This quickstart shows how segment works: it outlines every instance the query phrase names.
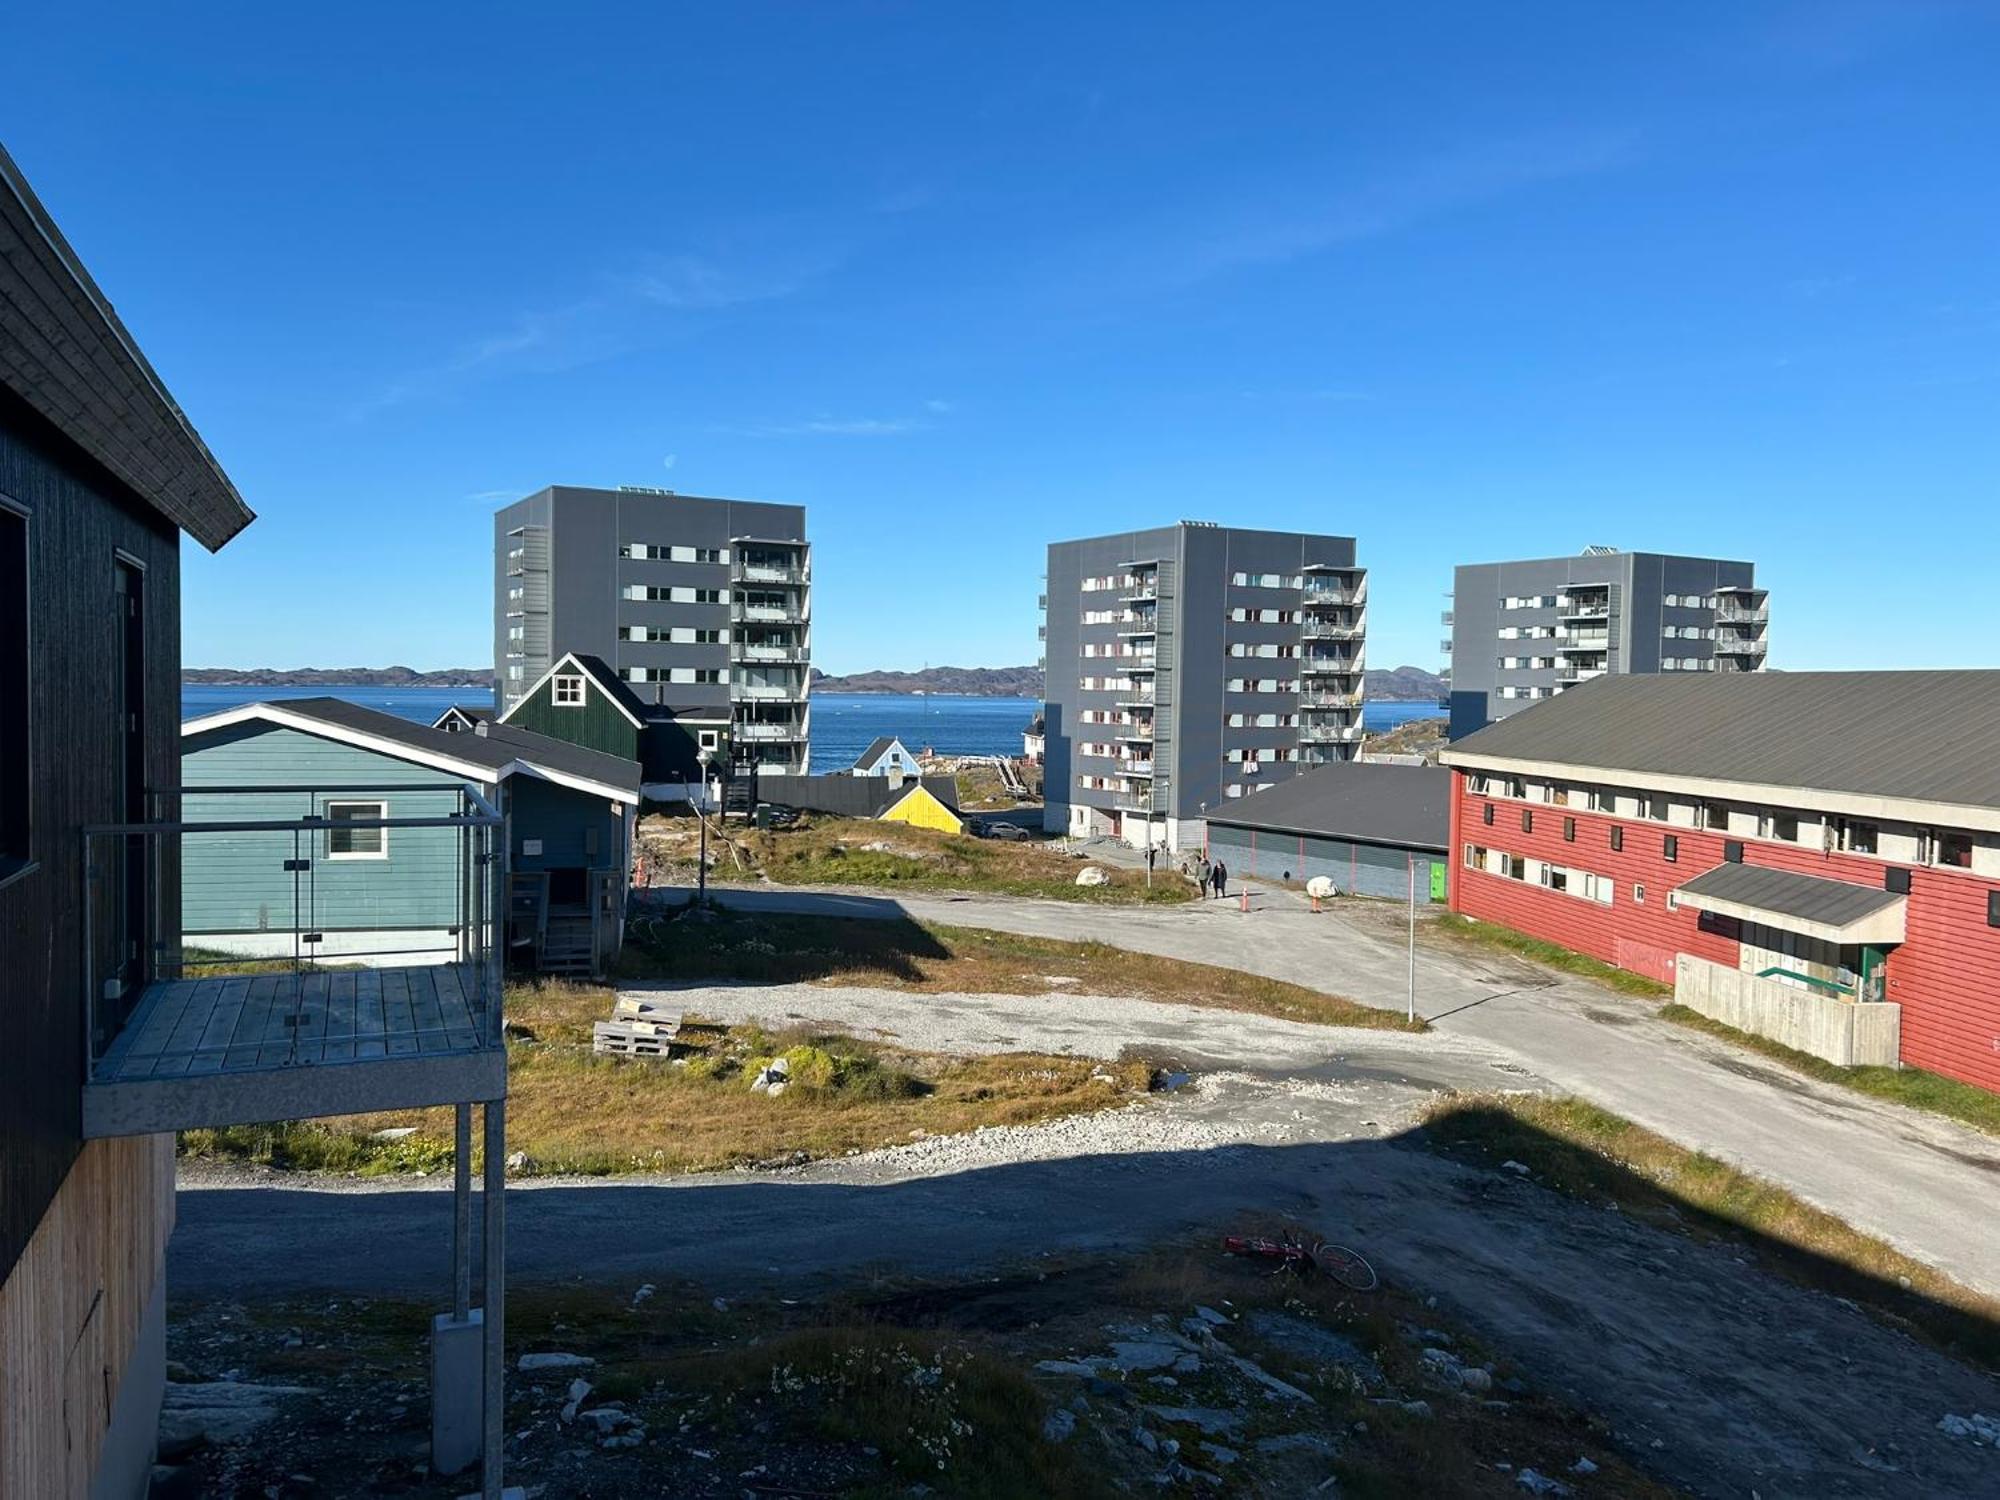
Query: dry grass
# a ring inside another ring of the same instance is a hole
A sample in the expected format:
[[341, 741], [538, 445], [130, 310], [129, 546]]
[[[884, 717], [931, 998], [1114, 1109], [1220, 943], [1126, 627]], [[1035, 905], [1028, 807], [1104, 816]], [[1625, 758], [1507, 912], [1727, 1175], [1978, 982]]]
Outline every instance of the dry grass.
[[1990, 1367], [2000, 1362], [2000, 1301], [1978, 1293], [1776, 1186], [1703, 1153], [1693, 1152], [1607, 1111], [1577, 1099], [1515, 1094], [1449, 1096], [1432, 1107], [1423, 1127], [1435, 1146], [1494, 1165], [1509, 1159], [1525, 1164], [1541, 1184], [1589, 1202], [1610, 1205], [1657, 1227], [1703, 1239], [1722, 1239], [1751, 1251], [1765, 1268], [1805, 1286], [1848, 1298], [1959, 1356]]
[[627, 945], [624, 977], [692, 981], [722, 979], [758, 982], [807, 982], [890, 987], [920, 992], [1047, 994], [1062, 988], [1260, 1014], [1296, 1021], [1365, 1028], [1424, 1031], [1426, 1022], [1409, 1023], [1401, 1014], [1242, 971], [1135, 953], [1100, 942], [1075, 942], [914, 921], [739, 913], [724, 909], [706, 921], [673, 920], [648, 928]]
[[2000, 1135], [2000, 1094], [1914, 1067], [1842, 1067], [1768, 1039], [1730, 1027], [1683, 1006], [1671, 1003], [1659, 1011], [1661, 1018], [1748, 1048], [1799, 1073], [1910, 1107], [1945, 1116], [1990, 1134]]
[[[1103, 866], [1110, 878], [1102, 886], [1077, 886], [1075, 877], [1086, 864], [1037, 839], [1016, 842], [955, 835], [899, 824], [810, 814], [789, 830], [729, 829], [728, 836], [736, 855], [711, 843], [711, 879], [724, 884], [765, 880], [787, 886], [853, 886], [894, 890], [969, 892], [1109, 905], [1174, 904], [1194, 899], [1194, 886], [1167, 871], [1157, 871], [1149, 889], [1143, 872]], [[641, 836], [649, 852], [691, 872], [698, 853], [698, 828], [693, 818], [657, 816], [644, 819]]]
[[1450, 942], [1505, 951], [1575, 976], [1591, 979], [1624, 993], [1654, 998], [1672, 994], [1672, 987], [1575, 951], [1501, 925], [1449, 912], [1429, 924], [1426, 931]]
[[[591, 1023], [610, 1014], [611, 990], [571, 984], [547, 984], [510, 992], [508, 1149], [528, 1153], [527, 1173], [597, 1175], [632, 1171], [691, 1172], [767, 1163], [795, 1163], [901, 1143], [920, 1133], [953, 1135], [989, 1125], [1019, 1125], [1102, 1109], [1146, 1093], [1154, 1070], [1144, 1060], [1103, 1065], [1075, 1058], [1022, 1054], [961, 1058], [909, 1053], [810, 1029], [773, 1034], [751, 1027], [731, 1028], [711, 1051], [683, 1063], [601, 1057], [591, 1051]], [[183, 1154], [291, 1167], [373, 1174], [447, 1168], [452, 1160], [452, 1111], [389, 1111], [328, 1121], [185, 1132]], [[761, 1062], [785, 1055], [795, 1081], [776, 1099], [749, 1090]], [[408, 1125], [416, 1134], [391, 1141], [373, 1139], [373, 1132]]]

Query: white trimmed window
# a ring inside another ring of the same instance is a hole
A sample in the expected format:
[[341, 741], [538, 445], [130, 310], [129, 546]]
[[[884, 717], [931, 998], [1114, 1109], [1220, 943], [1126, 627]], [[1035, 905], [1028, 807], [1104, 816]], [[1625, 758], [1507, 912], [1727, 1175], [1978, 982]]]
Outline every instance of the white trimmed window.
[[586, 700], [585, 679], [581, 674], [560, 674], [552, 679], [552, 701], [555, 706], [578, 707], [584, 706]]
[[385, 860], [388, 856], [388, 829], [350, 826], [357, 821], [377, 821], [387, 819], [387, 804], [380, 801], [329, 801], [325, 807], [325, 817], [329, 825], [326, 836], [327, 857], [330, 861], [351, 860]]

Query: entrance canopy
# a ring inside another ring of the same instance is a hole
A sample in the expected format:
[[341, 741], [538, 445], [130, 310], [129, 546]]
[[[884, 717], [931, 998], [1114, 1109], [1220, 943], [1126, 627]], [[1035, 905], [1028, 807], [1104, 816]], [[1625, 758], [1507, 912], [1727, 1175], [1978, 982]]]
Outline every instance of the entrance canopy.
[[1884, 889], [1764, 867], [1725, 863], [1683, 884], [1676, 893], [1681, 904], [1700, 910], [1797, 933], [1840, 945], [1884, 946], [1904, 942], [1907, 897]]

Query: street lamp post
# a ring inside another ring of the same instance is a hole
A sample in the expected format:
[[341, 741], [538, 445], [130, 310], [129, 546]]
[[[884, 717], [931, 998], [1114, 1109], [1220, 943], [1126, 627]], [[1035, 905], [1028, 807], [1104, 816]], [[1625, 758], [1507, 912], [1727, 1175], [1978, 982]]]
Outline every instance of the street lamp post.
[[704, 750], [698, 755], [702, 784], [701, 802], [697, 809], [700, 828], [700, 850], [698, 860], [698, 881], [697, 906], [706, 907], [706, 890], [708, 831], [710, 772], [713, 752]]

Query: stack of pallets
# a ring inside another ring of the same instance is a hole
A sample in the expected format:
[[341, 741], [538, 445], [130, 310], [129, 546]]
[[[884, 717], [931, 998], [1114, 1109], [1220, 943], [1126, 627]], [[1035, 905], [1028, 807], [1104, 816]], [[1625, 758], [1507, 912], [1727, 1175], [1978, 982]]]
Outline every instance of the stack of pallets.
[[623, 995], [616, 1000], [611, 1019], [593, 1024], [593, 1050], [599, 1054], [670, 1059], [709, 1049], [726, 1033], [722, 1026], [683, 1015], [651, 1001]]

